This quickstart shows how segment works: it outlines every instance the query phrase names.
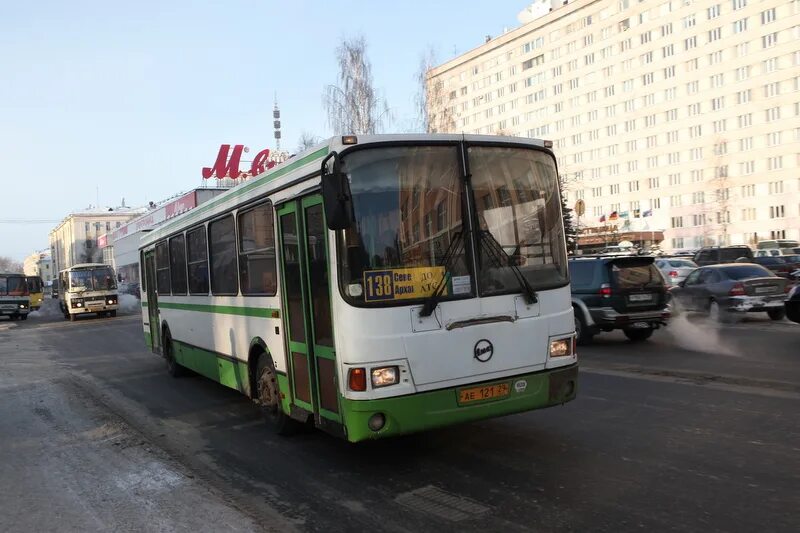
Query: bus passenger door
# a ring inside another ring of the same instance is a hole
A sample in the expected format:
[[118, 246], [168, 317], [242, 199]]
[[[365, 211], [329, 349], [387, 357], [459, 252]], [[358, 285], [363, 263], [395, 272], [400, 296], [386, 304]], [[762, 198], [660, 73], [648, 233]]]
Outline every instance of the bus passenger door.
[[150, 330], [151, 346], [151, 350], [157, 353], [161, 353], [161, 346], [159, 316], [158, 303], [156, 288], [155, 256], [153, 250], [144, 253], [144, 271], [146, 287], [148, 321]]
[[279, 207], [278, 211], [281, 253], [281, 277], [283, 300], [283, 319], [288, 341], [287, 346], [292, 397], [294, 404], [314, 414], [315, 421], [318, 426], [335, 430], [341, 423], [331, 312], [327, 241], [327, 228], [325, 224], [321, 195], [313, 194], [290, 202]]

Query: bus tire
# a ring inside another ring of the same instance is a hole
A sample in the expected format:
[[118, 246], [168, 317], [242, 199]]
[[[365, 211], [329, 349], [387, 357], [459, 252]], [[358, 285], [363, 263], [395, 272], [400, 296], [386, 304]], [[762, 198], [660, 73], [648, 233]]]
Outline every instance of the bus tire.
[[68, 320], [72, 322], [76, 321], [77, 315], [75, 314], [68, 313]]
[[256, 379], [256, 399], [266, 423], [274, 432], [280, 435], [289, 435], [295, 432], [297, 428], [297, 422], [284, 413], [281, 407], [281, 395], [273, 362], [267, 354], [262, 353], [258, 359]]
[[112, 318], [117, 316], [117, 310], [113, 310], [108, 313], [111, 318], [112, 316]]
[[28, 316], [27, 314], [24, 314], [20, 315], [20, 320], [27, 320]]
[[162, 349], [167, 366], [167, 371], [170, 376], [174, 378], [180, 378], [187, 374], [187, 370], [177, 362], [174, 356], [173, 348], [170, 333], [166, 330], [164, 336], [163, 345]]

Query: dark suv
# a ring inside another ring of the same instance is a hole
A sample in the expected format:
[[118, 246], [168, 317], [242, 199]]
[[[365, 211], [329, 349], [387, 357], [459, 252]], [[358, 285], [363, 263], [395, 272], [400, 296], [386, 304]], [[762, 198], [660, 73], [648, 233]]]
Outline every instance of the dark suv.
[[670, 314], [667, 308], [668, 289], [664, 278], [654, 263], [654, 257], [646, 256], [625, 257], [596, 257], [574, 258], [569, 261], [572, 298], [578, 342], [584, 344], [591, 342], [593, 336], [601, 331], [622, 330], [631, 341], [642, 341], [648, 339], [656, 328], [666, 324]]
[[737, 246], [711, 247], [701, 248], [694, 256], [694, 262], [699, 266], [704, 266], [727, 263], [732, 263], [740, 258], [744, 258], [751, 262], [754, 257], [752, 249], [745, 245], [739, 245]]

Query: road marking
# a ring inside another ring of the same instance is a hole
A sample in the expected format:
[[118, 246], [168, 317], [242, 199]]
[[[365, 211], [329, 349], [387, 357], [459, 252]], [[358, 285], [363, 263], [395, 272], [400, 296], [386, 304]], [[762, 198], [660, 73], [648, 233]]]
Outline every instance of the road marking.
[[[696, 373], [678, 371], [674, 372], [656, 369], [639, 369], [631, 370], [615, 369], [581, 366], [580, 372], [584, 373], [619, 377], [702, 387], [717, 390], [796, 400], [800, 400], [800, 392], [771, 388], [766, 384], [762, 386], [731, 383], [723, 381], [732, 378], [727, 377]], [[794, 388], [793, 384], [778, 382], [772, 382], [779, 387]]]
[[476, 501], [450, 493], [431, 485], [430, 485], [400, 494], [395, 498], [395, 502], [412, 510], [430, 514], [446, 520], [455, 522], [477, 517], [488, 512], [490, 508], [480, 504]]

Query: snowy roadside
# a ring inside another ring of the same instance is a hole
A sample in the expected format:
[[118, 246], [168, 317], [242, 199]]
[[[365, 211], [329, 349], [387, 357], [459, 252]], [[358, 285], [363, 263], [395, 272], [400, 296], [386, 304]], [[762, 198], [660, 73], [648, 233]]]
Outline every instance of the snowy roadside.
[[46, 355], [10, 340], [13, 334], [10, 330], [0, 342], [0, 451], [0, 531], [258, 531], [263, 530], [254, 520], [174, 460], [90, 395], [76, 377], [66, 372], [52, 375], [57, 366], [48, 364]]

